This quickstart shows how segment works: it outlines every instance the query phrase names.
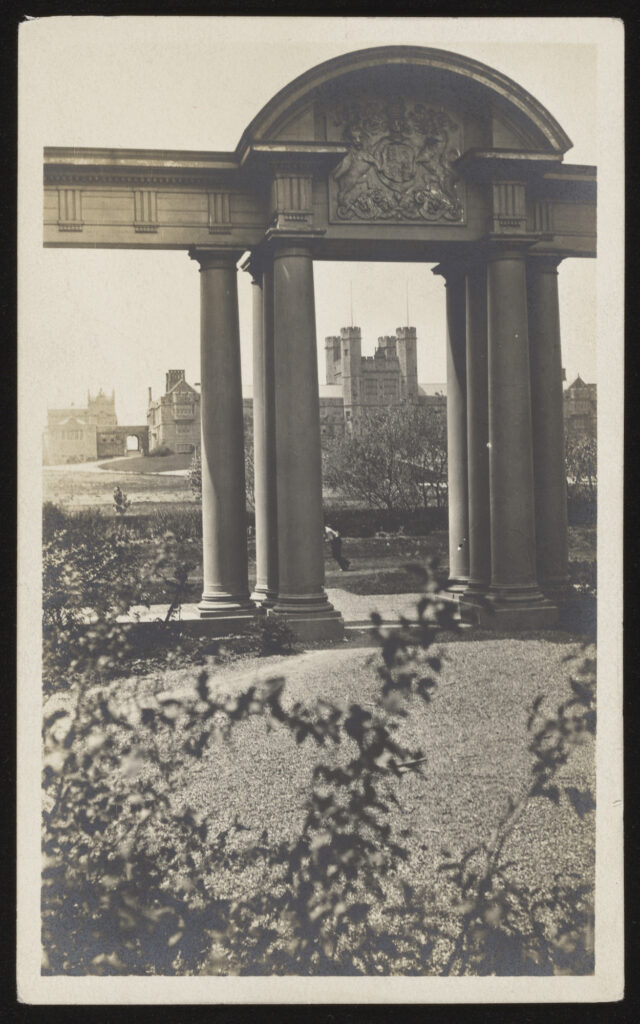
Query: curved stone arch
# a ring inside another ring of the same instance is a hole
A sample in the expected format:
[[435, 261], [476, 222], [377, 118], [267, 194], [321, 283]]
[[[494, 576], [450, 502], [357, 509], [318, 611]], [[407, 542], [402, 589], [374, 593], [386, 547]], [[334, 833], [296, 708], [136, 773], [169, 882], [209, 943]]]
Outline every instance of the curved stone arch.
[[456, 76], [485, 90], [487, 99], [497, 101], [530, 136], [540, 149], [561, 155], [573, 146], [570, 138], [546, 108], [527, 91], [506, 75], [476, 60], [448, 51], [425, 47], [394, 46], [359, 50], [324, 62], [304, 73], [280, 90], [260, 111], [245, 130], [237, 147], [238, 156], [242, 161], [251, 143], [276, 138], [284, 123], [296, 112], [312, 101], [314, 93], [323, 87], [355, 72], [400, 67], [419, 69]]
[[117, 428], [118, 436], [121, 438], [124, 449], [124, 454], [127, 454], [127, 442], [129, 437], [136, 437], [138, 442], [138, 454], [148, 456], [149, 448], [148, 427], [143, 425], [122, 425]]

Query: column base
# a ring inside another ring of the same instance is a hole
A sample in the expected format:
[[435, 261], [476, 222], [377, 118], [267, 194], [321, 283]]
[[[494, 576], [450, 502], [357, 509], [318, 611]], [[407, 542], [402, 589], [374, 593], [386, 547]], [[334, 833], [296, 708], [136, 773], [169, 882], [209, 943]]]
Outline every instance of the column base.
[[280, 615], [286, 618], [288, 624], [298, 639], [309, 642], [341, 639], [344, 635], [344, 621], [340, 612], [334, 609], [326, 597], [278, 596], [275, 605], [267, 609], [267, 615]]
[[469, 584], [468, 578], [462, 577], [457, 577], [448, 579], [444, 592], [450, 599], [460, 600], [468, 588]]
[[461, 615], [463, 620], [484, 629], [498, 631], [525, 631], [551, 628], [556, 625], [558, 618], [558, 608], [536, 588], [513, 587], [515, 588], [496, 587], [488, 590], [485, 595], [469, 593], [463, 596], [461, 603]]
[[261, 586], [256, 586], [250, 596], [250, 600], [265, 609], [273, 606], [277, 599], [277, 591]]
[[239, 620], [253, 617], [256, 611], [255, 607], [250, 601], [248, 597], [242, 596], [235, 597], [228, 595], [217, 597], [210, 597], [203, 595], [202, 599], [198, 606], [199, 618], [222, 620], [222, 619]]
[[464, 597], [471, 597], [469, 598], [484, 596], [488, 593], [490, 585], [489, 580], [470, 579], [463, 594]]

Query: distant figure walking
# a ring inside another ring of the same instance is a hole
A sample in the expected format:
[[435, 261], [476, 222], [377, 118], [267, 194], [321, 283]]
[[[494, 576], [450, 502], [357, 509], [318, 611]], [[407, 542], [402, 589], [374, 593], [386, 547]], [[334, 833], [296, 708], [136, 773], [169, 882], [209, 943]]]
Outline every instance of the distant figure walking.
[[325, 526], [325, 540], [329, 541], [333, 557], [340, 567], [341, 571], [348, 571], [350, 564], [349, 560], [342, 556], [342, 539], [339, 532], [329, 526]]

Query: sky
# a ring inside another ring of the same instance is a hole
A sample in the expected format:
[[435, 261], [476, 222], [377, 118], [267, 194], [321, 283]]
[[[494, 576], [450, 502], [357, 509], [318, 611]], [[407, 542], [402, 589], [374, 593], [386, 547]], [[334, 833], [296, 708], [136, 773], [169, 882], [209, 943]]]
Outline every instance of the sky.
[[[434, 19], [75, 17], [37, 20], [21, 27], [19, 74], [20, 180], [19, 218], [21, 232], [19, 302], [20, 370], [32, 396], [32, 411], [44, 427], [47, 407], [85, 405], [87, 390], [115, 390], [119, 423], [145, 423], [148, 386], [158, 397], [168, 368], [184, 368], [191, 383], [199, 380], [199, 279], [197, 265], [183, 252], [43, 249], [42, 244], [42, 150], [44, 146], [233, 150], [248, 122], [280, 88], [317, 63], [356, 49], [383, 44], [410, 44], [442, 47], [477, 59], [513, 78], [547, 107], [574, 142], [564, 162], [598, 164], [596, 35], [586, 19]], [[352, 293], [354, 321], [363, 331], [363, 354], [373, 354], [376, 338], [406, 323], [407, 291], [410, 321], [418, 332], [418, 376], [422, 382], [445, 382], [445, 285], [424, 265], [318, 263], [314, 265], [320, 382], [324, 382], [324, 338], [350, 322]], [[569, 382], [579, 373], [588, 381], [596, 381], [596, 261], [573, 259], [561, 264], [559, 277], [563, 363]], [[251, 384], [251, 286], [248, 274], [238, 273], [243, 384]]]

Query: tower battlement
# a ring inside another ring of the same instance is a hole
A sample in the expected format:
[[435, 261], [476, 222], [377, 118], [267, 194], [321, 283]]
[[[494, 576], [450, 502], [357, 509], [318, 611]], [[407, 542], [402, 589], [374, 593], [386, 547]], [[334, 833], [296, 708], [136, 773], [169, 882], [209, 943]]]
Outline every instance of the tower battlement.
[[417, 361], [417, 331], [415, 327], [399, 327], [394, 334], [378, 336], [374, 355], [361, 356], [362, 338], [361, 327], [355, 326], [341, 327], [340, 334], [325, 337], [326, 379], [327, 384], [341, 385], [346, 419], [352, 423], [356, 421], [364, 408], [382, 408], [418, 400]]

